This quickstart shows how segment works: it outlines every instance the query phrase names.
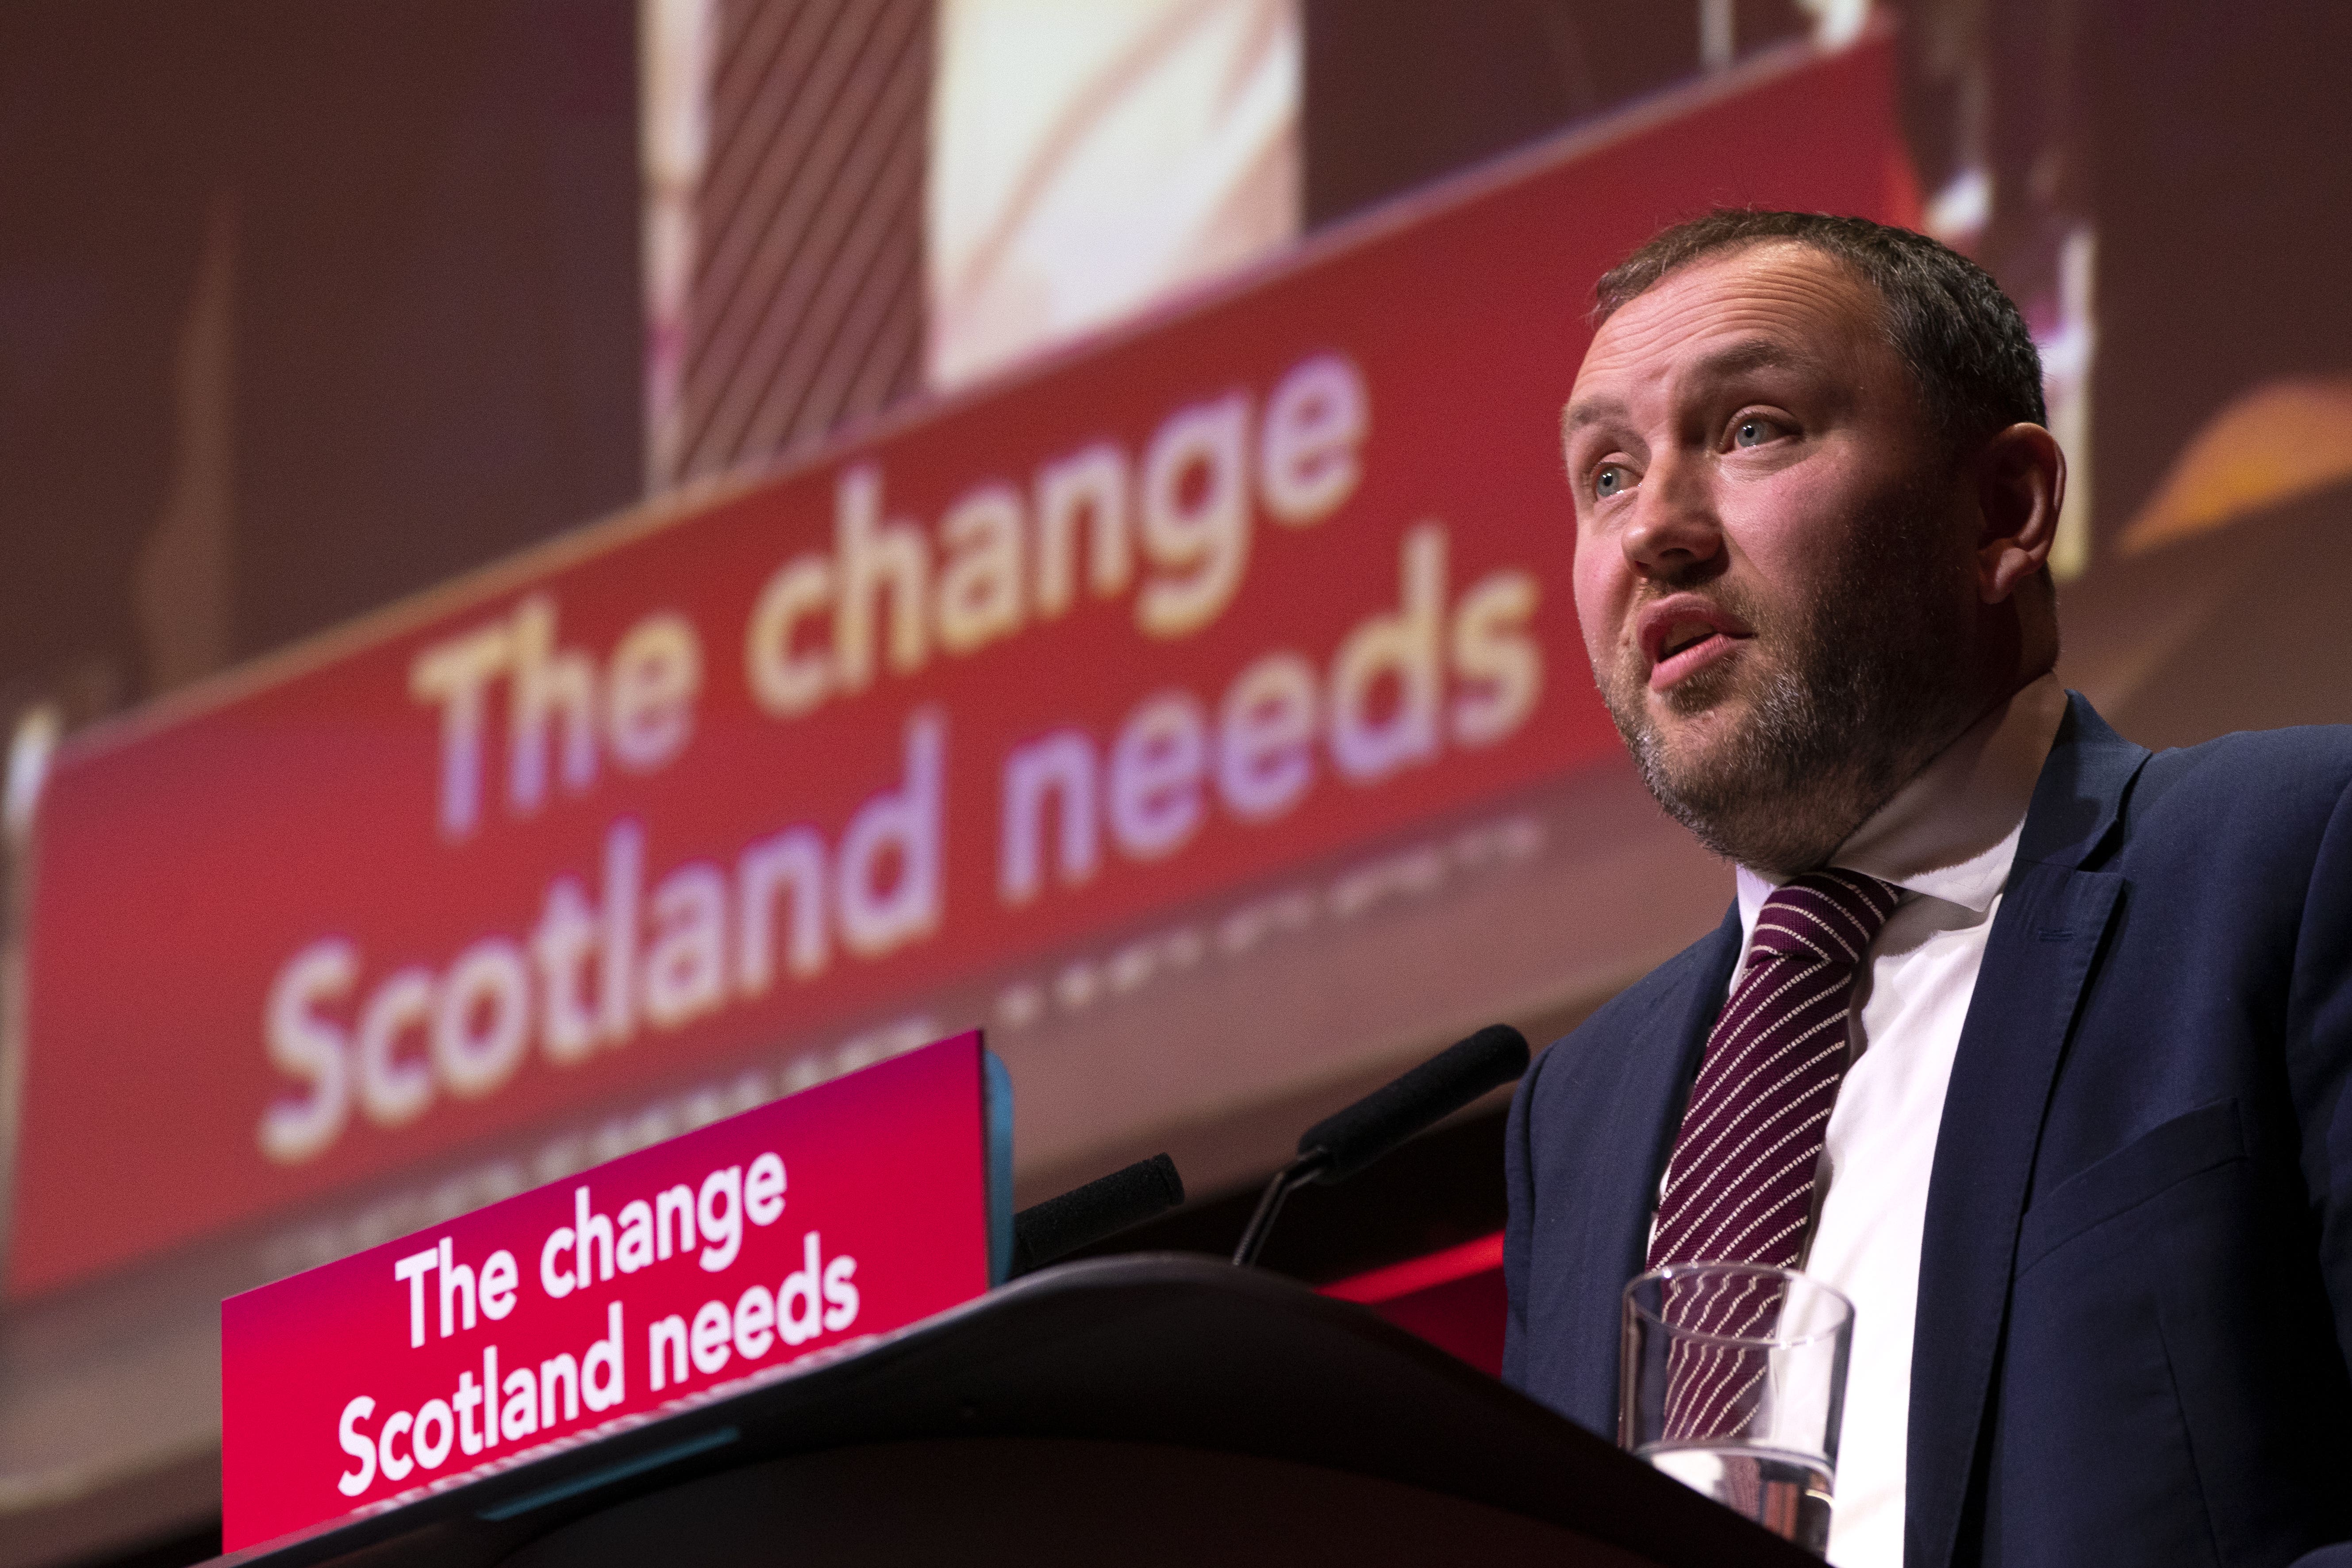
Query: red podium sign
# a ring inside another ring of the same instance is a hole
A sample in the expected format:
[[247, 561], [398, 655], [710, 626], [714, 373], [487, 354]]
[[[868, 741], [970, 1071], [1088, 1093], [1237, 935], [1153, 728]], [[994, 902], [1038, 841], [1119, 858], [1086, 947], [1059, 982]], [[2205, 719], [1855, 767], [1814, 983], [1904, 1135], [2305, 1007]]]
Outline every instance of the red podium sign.
[[981, 1294], [990, 1284], [985, 1109], [981, 1037], [975, 1031], [908, 1054], [412, 1236], [229, 1300], [222, 1304], [224, 1545], [234, 1552], [352, 1511], [386, 1507], [646, 1419], [668, 1405], [860, 1343]]

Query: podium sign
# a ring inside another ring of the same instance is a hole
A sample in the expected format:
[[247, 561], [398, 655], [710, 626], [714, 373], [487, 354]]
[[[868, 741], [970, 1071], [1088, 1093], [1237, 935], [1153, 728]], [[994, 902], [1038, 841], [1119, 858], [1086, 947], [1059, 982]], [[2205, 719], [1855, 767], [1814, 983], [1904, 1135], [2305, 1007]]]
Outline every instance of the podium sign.
[[838, 1352], [983, 1293], [991, 1281], [988, 1135], [982, 1037], [975, 1031], [908, 1054], [352, 1257], [228, 1300], [222, 1305], [224, 1547], [233, 1552], [353, 1510], [378, 1510], [644, 1422], [660, 1411], [769, 1377], [803, 1358]]

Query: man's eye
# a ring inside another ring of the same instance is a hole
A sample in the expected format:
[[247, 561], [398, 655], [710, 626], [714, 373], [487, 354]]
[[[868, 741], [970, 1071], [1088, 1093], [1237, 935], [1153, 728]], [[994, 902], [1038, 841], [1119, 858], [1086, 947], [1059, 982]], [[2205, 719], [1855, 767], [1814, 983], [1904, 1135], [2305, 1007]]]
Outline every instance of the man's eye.
[[1735, 427], [1735, 447], [1753, 447], [1769, 441], [1778, 432], [1778, 427], [1773, 422], [1759, 417], [1748, 417], [1738, 422]]
[[1597, 470], [1593, 481], [1593, 490], [1597, 499], [1609, 499], [1622, 492], [1626, 481], [1625, 472], [1622, 466], [1609, 463]]

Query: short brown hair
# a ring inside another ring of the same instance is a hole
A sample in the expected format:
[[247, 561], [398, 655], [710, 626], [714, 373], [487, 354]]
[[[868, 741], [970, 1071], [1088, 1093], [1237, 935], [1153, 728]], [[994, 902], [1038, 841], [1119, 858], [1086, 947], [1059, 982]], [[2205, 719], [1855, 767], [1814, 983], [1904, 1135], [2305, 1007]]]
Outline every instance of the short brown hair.
[[1842, 263], [1878, 292], [1891, 344], [1909, 367], [1943, 438], [1955, 452], [1968, 451], [2012, 423], [2047, 424], [2039, 353], [2017, 307], [1982, 268], [1931, 237], [1858, 217], [1742, 208], [1720, 208], [1664, 229], [1598, 279], [1594, 325], [1670, 275], [1707, 256], [1779, 239], [1805, 245]]

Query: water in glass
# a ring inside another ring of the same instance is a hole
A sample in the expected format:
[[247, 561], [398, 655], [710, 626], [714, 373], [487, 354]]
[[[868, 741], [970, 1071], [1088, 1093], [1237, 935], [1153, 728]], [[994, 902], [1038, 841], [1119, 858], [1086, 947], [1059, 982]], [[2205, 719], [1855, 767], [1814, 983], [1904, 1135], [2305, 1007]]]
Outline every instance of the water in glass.
[[1832, 1514], [1832, 1477], [1819, 1458], [1734, 1442], [1652, 1445], [1638, 1450], [1638, 1456], [1661, 1470], [1816, 1555], [1825, 1553]]

